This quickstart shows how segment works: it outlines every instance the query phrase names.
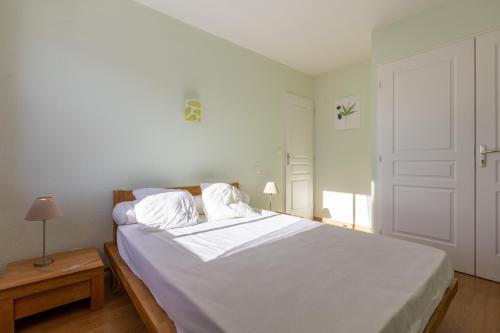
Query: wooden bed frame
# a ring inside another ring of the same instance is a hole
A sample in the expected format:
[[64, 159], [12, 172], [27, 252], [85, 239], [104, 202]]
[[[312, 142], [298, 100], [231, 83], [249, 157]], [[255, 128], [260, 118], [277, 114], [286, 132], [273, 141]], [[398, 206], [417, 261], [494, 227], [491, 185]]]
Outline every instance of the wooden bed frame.
[[[126, 291], [139, 314], [149, 333], [177, 333], [176, 328], [174, 323], [168, 315], [157, 303], [147, 287], [143, 283], [130, 269], [119, 254], [116, 242], [117, 225], [113, 220], [113, 240], [104, 244], [105, 251], [108, 257], [112, 272], [113, 279], [118, 279], [111, 283], [117, 282]], [[455, 277], [451, 284], [445, 292], [441, 300], [422, 333], [432, 333], [436, 332], [446, 313], [458, 289], [458, 281]], [[115, 190], [113, 193], [113, 206], [124, 201], [133, 201], [135, 198], [130, 190]], [[195, 195], [201, 195], [201, 188], [198, 186], [190, 186], [188, 187], [176, 187], [176, 189], [181, 189], [186, 190]], [[233, 183], [232, 185], [239, 188], [239, 183]]]

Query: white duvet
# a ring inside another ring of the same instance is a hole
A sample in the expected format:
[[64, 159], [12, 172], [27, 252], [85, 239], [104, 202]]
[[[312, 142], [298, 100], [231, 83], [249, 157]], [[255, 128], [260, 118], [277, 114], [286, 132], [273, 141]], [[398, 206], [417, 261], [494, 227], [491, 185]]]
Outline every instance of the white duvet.
[[289, 216], [264, 211], [263, 216], [202, 223], [194, 226], [155, 232], [146, 231], [135, 225], [120, 226], [118, 230], [118, 247], [121, 256], [152, 292], [160, 306], [168, 312], [180, 332], [210, 332], [287, 333], [296, 332], [375, 333], [421, 333], [453, 277], [453, 272], [448, 257], [440, 250], [408, 242], [347, 230]]

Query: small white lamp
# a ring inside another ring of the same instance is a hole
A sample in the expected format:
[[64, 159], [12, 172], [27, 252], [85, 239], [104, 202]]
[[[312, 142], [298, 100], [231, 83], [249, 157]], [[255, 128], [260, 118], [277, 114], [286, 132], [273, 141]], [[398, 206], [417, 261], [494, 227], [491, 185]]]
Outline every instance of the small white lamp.
[[41, 267], [49, 265], [53, 262], [53, 259], [45, 256], [45, 244], [46, 224], [46, 220], [58, 218], [62, 216], [62, 212], [59, 207], [55, 199], [51, 197], [40, 197], [35, 199], [28, 212], [25, 218], [26, 221], [43, 221], [43, 252], [42, 257], [37, 259], [33, 264], [37, 267]]
[[271, 212], [272, 208], [272, 195], [274, 195], [278, 193], [278, 191], [277, 186], [275, 182], [267, 182], [263, 192], [264, 194], [268, 194], [269, 196], [269, 209]]

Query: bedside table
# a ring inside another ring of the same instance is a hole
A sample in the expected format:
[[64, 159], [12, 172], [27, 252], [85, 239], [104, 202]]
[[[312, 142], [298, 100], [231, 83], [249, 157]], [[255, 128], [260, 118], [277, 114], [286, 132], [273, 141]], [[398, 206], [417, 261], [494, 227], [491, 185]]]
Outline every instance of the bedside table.
[[9, 263], [0, 277], [0, 333], [14, 332], [14, 320], [21, 318], [59, 306], [90, 297], [90, 310], [96, 310], [103, 307], [104, 299], [104, 266], [99, 254], [95, 247], [77, 250], [59, 253], [51, 255], [54, 260], [53, 264], [43, 267], [34, 267], [32, 259]]

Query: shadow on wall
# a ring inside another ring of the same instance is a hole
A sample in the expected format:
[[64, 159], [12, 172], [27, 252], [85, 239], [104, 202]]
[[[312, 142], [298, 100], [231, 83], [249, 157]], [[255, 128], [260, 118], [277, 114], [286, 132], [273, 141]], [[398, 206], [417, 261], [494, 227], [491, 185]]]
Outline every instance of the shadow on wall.
[[364, 227], [371, 229], [373, 229], [372, 195], [351, 193], [330, 191], [322, 191], [322, 216], [337, 222]]

